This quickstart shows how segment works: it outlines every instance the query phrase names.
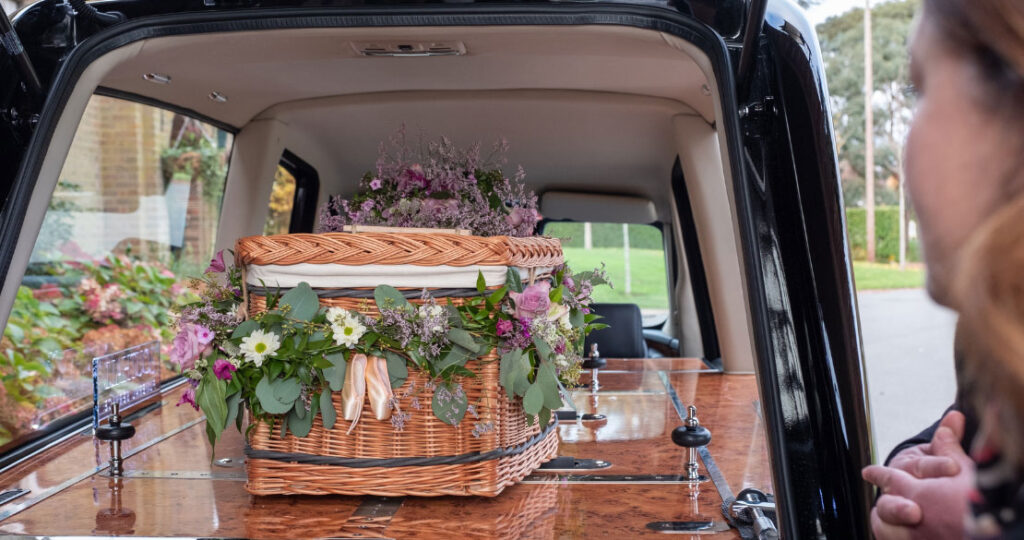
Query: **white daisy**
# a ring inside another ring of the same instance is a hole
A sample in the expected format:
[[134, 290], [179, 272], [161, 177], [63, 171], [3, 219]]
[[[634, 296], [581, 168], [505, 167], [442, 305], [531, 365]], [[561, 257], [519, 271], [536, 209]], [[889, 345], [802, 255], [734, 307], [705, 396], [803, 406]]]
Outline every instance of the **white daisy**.
[[345, 317], [331, 325], [333, 339], [336, 344], [352, 348], [357, 344], [359, 340], [366, 332], [366, 328], [356, 317]]
[[280, 340], [278, 334], [271, 332], [265, 332], [261, 329], [256, 329], [247, 337], [243, 338], [240, 348], [246, 359], [252, 362], [259, 368], [267, 356], [274, 354], [280, 347]]

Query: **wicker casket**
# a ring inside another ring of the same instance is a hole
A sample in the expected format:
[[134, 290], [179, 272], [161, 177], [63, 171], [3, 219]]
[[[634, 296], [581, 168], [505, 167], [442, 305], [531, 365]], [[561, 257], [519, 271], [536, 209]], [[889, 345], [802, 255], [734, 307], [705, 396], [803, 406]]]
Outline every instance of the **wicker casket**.
[[[474, 416], [494, 426], [487, 433], [476, 433], [468, 421], [449, 426], [430, 413], [431, 386], [426, 375], [411, 369], [403, 385], [393, 390], [401, 410], [413, 412], [399, 431], [389, 422], [374, 421], [369, 402], [363, 401], [363, 420], [350, 429], [350, 423], [339, 420], [331, 429], [325, 429], [318, 415], [306, 437], [280, 436], [279, 421], [257, 423], [249, 438], [247, 491], [259, 495], [298, 494], [310, 495], [331, 494], [392, 496], [497, 495], [507, 486], [518, 481], [556, 454], [558, 439], [553, 420], [543, 427], [539, 421], [529, 424], [520, 399], [509, 399], [499, 380], [498, 354], [492, 351], [468, 362], [466, 366], [478, 376], [459, 379], [465, 392], [475, 405]], [[243, 294], [250, 317], [266, 310], [267, 296], [307, 282], [317, 294], [321, 307], [338, 307], [374, 316], [373, 290], [382, 280], [403, 293], [415, 305], [426, 287], [437, 302], [458, 304], [480, 294], [477, 280], [484, 279], [488, 290], [504, 286], [509, 268], [518, 269], [525, 281], [541, 276], [563, 262], [559, 240], [539, 237], [482, 237], [433, 231], [302, 234], [246, 237], [237, 241], [235, 258], [246, 290]], [[342, 410], [341, 394], [336, 392], [330, 397], [335, 410]]]

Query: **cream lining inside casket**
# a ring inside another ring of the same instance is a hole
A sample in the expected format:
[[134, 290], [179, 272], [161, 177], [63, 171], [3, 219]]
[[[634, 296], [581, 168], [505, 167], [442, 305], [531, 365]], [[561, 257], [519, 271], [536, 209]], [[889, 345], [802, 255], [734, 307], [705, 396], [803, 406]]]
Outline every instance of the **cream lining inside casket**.
[[[426, 267], [414, 265], [357, 265], [300, 263], [293, 265], [248, 265], [246, 273], [246, 281], [249, 285], [286, 288], [292, 288], [304, 281], [314, 288], [350, 288], [373, 287], [383, 283], [396, 287], [427, 288], [475, 288], [479, 273], [483, 274], [485, 282], [488, 287], [505, 285], [508, 266], [484, 266], [480, 265], [460, 266], [443, 265]], [[534, 268], [534, 276], [548, 274], [552, 268]], [[517, 268], [523, 280], [528, 282], [530, 269]]]

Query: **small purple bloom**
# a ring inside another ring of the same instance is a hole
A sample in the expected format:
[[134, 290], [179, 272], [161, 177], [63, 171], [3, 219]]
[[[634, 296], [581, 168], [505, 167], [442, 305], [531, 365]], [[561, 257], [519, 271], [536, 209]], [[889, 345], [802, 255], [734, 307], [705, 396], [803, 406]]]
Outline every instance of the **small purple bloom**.
[[216, 378], [223, 380], [229, 380], [232, 378], [232, 374], [237, 368], [227, 360], [220, 358], [214, 364], [213, 368]]
[[503, 319], [499, 319], [496, 324], [496, 332], [498, 336], [504, 336], [510, 333], [513, 329], [513, 325], [512, 321]]
[[199, 410], [199, 408], [196, 402], [195, 392], [194, 388], [190, 387], [183, 393], [176, 406], [186, 403], [192, 406], [194, 409]]
[[575, 283], [573, 279], [568, 275], [564, 275], [562, 283], [568, 290], [573, 291], [575, 290]]
[[370, 183], [369, 185], [372, 190], [379, 190], [382, 186], [382, 182], [380, 178], [373, 178]]
[[220, 250], [211, 260], [209, 265], [205, 272], [208, 273], [220, 273], [225, 271], [226, 267], [224, 261], [224, 250]]
[[361, 205], [361, 210], [364, 212], [368, 212], [373, 209], [373, 208], [375, 204], [373, 200], [365, 200]]

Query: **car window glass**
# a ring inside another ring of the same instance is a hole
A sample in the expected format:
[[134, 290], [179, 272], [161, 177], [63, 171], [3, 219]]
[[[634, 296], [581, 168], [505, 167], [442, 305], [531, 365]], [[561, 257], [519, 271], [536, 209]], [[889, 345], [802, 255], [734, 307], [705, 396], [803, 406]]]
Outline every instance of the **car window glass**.
[[663, 238], [661, 230], [655, 226], [640, 224], [560, 222], [549, 222], [544, 227], [544, 234], [561, 238], [566, 261], [577, 271], [597, 267], [604, 263], [614, 288], [600, 287], [594, 293], [594, 301], [602, 303], [633, 303], [639, 306], [643, 315], [645, 326], [653, 326], [664, 323], [668, 315], [669, 304], [668, 285]]
[[62, 418], [92, 407], [91, 358], [152, 342], [163, 351], [161, 379], [174, 376], [165, 356], [173, 336], [169, 307], [188, 296], [184, 277], [204, 271], [212, 256], [233, 135], [195, 119], [155, 107], [104, 96], [93, 96], [82, 118], [55, 189], [0, 344], [0, 447]]

